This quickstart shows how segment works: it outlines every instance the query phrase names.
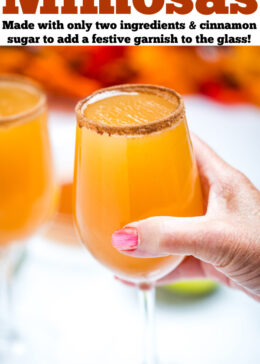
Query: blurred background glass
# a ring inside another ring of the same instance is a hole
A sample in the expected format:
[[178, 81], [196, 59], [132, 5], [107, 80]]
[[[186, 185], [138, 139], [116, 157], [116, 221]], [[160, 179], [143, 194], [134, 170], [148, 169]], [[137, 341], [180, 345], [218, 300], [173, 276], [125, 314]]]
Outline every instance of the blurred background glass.
[[53, 166], [51, 154], [51, 147], [48, 133], [46, 97], [39, 85], [24, 77], [11, 75], [0, 76], [0, 186], [0, 308], [0, 361], [7, 361], [12, 356], [13, 360], [20, 360], [23, 350], [23, 345], [16, 328], [16, 324], [11, 311], [11, 292], [13, 275], [22, 261], [24, 256], [22, 243], [37, 231], [50, 217], [54, 211], [57, 198], [57, 190], [53, 173]]

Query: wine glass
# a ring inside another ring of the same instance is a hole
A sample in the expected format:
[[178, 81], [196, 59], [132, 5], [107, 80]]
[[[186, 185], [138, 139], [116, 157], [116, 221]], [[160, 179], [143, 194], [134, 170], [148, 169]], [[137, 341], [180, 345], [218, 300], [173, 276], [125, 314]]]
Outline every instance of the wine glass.
[[124, 255], [114, 249], [111, 243], [112, 233], [130, 222], [153, 216], [194, 216], [203, 214], [201, 187], [186, 120], [183, 99], [175, 91], [158, 86], [146, 85], [122, 85], [97, 91], [79, 103], [76, 108], [77, 124], [74, 182], [75, 202], [74, 211], [76, 227], [83, 243], [94, 257], [120, 278], [134, 283], [139, 287], [144, 316], [144, 342], [142, 346], [144, 350], [143, 364], [153, 364], [157, 363], [154, 332], [154, 282], [178, 266], [183, 259], [182, 256], [171, 255], [158, 258], [137, 258]]
[[1, 298], [0, 317], [0, 355], [5, 356], [14, 351], [19, 338], [12, 322], [10, 295], [10, 282], [13, 271], [12, 260], [14, 245], [21, 246], [23, 241], [34, 233], [48, 218], [54, 208], [55, 194], [53, 169], [50, 144], [47, 125], [47, 112], [46, 97], [39, 85], [24, 77], [13, 75], [0, 75], [0, 269], [0, 294]]

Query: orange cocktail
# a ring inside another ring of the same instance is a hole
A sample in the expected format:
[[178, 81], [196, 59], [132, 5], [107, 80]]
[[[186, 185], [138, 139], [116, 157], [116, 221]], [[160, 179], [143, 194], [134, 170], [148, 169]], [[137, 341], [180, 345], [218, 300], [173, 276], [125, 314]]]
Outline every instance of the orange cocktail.
[[50, 213], [54, 199], [54, 182], [50, 146], [47, 127], [47, 109], [45, 96], [39, 87], [29, 80], [20, 77], [0, 76], [0, 246], [8, 243], [22, 239], [32, 234], [44, 221]]
[[183, 258], [179, 256], [141, 259], [123, 255], [111, 246], [111, 234], [130, 222], [153, 216], [194, 216], [203, 214], [201, 188], [186, 121], [183, 102], [180, 96], [171, 90], [154, 86], [138, 85], [124, 85], [97, 92], [78, 104], [76, 111], [78, 120], [76, 142], [75, 173], [75, 219], [82, 241], [95, 258], [114, 272], [119, 277], [139, 283], [151, 282], [163, 276], [179, 264]]

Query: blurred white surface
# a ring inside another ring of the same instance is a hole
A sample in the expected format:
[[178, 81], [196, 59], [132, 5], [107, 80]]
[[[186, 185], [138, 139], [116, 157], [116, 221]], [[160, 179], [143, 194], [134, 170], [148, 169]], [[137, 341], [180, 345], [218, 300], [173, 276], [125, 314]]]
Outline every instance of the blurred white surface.
[[204, 140], [224, 159], [233, 166], [237, 168], [247, 175], [260, 190], [260, 172], [259, 168], [260, 164], [260, 110], [255, 107], [251, 107], [246, 105], [238, 106], [224, 106], [199, 97], [191, 97], [186, 99], [186, 106], [187, 118], [190, 130], [194, 132]]
[[[136, 348], [139, 332], [139, 314], [135, 290], [125, 286], [114, 280], [111, 273], [107, 271], [92, 259], [83, 249], [55, 244], [37, 236], [29, 243], [27, 260], [17, 279], [15, 302], [16, 319], [27, 344], [27, 357], [23, 364], [118, 364], [139, 363]], [[260, 364], [260, 304], [240, 292], [221, 287], [216, 293], [203, 299], [190, 301], [178, 299], [162, 289], [157, 291], [157, 315], [159, 364], [246, 364]], [[244, 172], [260, 189], [260, 111], [250, 106], [226, 107], [198, 97], [186, 99], [187, 116], [190, 128], [205, 140], [227, 161]], [[59, 164], [58, 173], [60, 178], [70, 179], [73, 167], [75, 128], [75, 115], [53, 111], [50, 115], [51, 121], [51, 133], [55, 151], [55, 161]]]

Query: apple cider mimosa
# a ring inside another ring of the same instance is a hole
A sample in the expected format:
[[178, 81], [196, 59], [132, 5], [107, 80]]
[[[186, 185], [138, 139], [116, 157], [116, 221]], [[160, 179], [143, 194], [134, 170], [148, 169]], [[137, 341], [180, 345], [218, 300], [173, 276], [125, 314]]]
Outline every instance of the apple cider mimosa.
[[[0, 294], [2, 303], [0, 311], [0, 358], [8, 350], [19, 356], [16, 361], [23, 361], [21, 357], [23, 350], [15, 351], [18, 342], [20, 349], [22, 344], [14, 327], [11, 323], [11, 314], [9, 298], [9, 286], [18, 256], [12, 259], [13, 244], [28, 237], [45, 222], [54, 207], [55, 195], [54, 180], [50, 145], [47, 127], [47, 108], [45, 95], [38, 85], [32, 81], [19, 76], [6, 75], [0, 75], [0, 268]], [[22, 244], [18, 245], [22, 250]]]
[[30, 235], [39, 227], [50, 212], [54, 197], [54, 181], [50, 145], [47, 127], [47, 109], [45, 96], [39, 87], [32, 82], [19, 77], [0, 76], [0, 245], [19, 240]]
[[76, 110], [78, 122], [77, 126], [75, 168], [75, 221], [82, 241], [95, 258], [121, 278], [138, 283], [151, 282], [161, 277], [176, 267], [183, 258], [179, 256], [172, 256], [142, 259], [125, 256], [112, 247], [111, 242], [112, 233], [130, 222], [153, 216], [194, 216], [203, 214], [201, 188], [186, 121], [183, 102], [180, 96], [172, 90], [148, 85], [124, 85], [99, 91], [79, 103]]

